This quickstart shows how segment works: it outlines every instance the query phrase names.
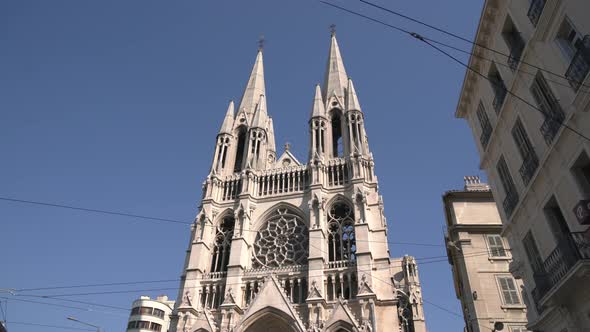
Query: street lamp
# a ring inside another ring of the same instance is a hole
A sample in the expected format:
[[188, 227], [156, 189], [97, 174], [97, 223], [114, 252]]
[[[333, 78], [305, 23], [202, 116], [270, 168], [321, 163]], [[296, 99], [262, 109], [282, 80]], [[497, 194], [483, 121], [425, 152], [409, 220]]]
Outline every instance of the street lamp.
[[81, 321], [75, 318], [70, 316], [71, 317], [67, 317], [67, 319], [72, 321], [77, 322], [81, 324], [93, 327], [97, 329], [97, 332], [101, 332], [101, 327], [88, 323]]

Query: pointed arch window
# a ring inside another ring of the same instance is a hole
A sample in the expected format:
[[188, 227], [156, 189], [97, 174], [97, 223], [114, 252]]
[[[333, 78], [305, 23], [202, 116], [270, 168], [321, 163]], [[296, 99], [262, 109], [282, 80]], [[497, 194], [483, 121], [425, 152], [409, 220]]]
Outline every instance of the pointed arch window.
[[342, 201], [336, 201], [328, 211], [328, 230], [329, 252], [329, 261], [356, 261], [356, 239], [354, 229], [354, 214], [350, 205]]
[[214, 245], [210, 271], [213, 272], [223, 272], [227, 271], [227, 267], [230, 257], [231, 245], [235, 223], [234, 216], [228, 215], [222, 219], [221, 223], [217, 228]]
[[342, 118], [339, 110], [336, 109], [331, 112], [332, 146], [332, 157], [339, 157], [344, 155], [343, 141], [342, 134]]
[[243, 126], [242, 126], [238, 128], [238, 135], [237, 133], [238, 140], [236, 153], [236, 157], [234, 167], [234, 172], [238, 172], [242, 170], [244, 155], [246, 146], [247, 132], [245, 127]]

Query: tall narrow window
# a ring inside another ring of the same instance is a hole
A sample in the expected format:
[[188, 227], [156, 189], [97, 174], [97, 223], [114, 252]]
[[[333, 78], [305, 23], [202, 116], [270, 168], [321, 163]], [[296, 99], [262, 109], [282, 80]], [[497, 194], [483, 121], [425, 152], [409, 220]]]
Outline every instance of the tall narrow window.
[[510, 217], [519, 200], [518, 194], [511, 175], [503, 155], [498, 162], [497, 167], [497, 171], [501, 181], [506, 196], [503, 202], [503, 207], [505, 212], [508, 217]]
[[480, 101], [477, 111], [477, 118], [478, 118], [481, 130], [480, 141], [481, 144], [484, 149], [486, 148], [490, 138], [492, 131], [492, 127], [489, 118], [485, 109], [482, 102]]
[[487, 235], [487, 240], [490, 252], [490, 256], [493, 257], [506, 257], [506, 253], [501, 236], [496, 234], [492, 235]]
[[497, 278], [500, 288], [502, 296], [503, 302], [506, 305], [517, 305], [521, 304], [520, 297], [519, 299], [518, 293], [514, 279], [510, 276], [499, 276]]
[[509, 15], [507, 17], [503, 28], [502, 35], [510, 51], [510, 54], [508, 58], [508, 64], [511, 69], [515, 71], [521, 58], [525, 45], [525, 43], [520, 33], [517, 29]]
[[504, 103], [506, 97], [507, 91], [505, 84], [495, 64], [492, 64], [490, 69], [489, 76], [490, 83], [492, 88], [494, 92], [494, 96], [493, 105], [496, 113], [499, 113]]
[[546, 3], [546, 0], [529, 0], [530, 2], [530, 6], [527, 15], [529, 18], [532, 24], [536, 27], [538, 23], [540, 17], [542, 13]]
[[234, 172], [238, 172], [242, 170], [245, 149], [246, 139], [247, 133], [245, 127], [241, 126], [238, 130], [238, 140], [236, 156], [234, 167]]
[[342, 120], [338, 110], [333, 110], [331, 113], [332, 145], [333, 157], [338, 157], [343, 156], [344, 152], [343, 151], [342, 128]]
[[354, 215], [350, 206], [344, 202], [339, 201], [339, 202], [334, 203], [328, 212], [328, 227], [329, 253], [329, 261], [356, 261], [356, 241], [354, 229]]
[[573, 25], [568, 17], [565, 17], [557, 33], [556, 37], [556, 41], [565, 56], [567, 61], [571, 61], [578, 49], [581, 45], [582, 41], [582, 35], [578, 33], [576, 29]]
[[522, 179], [525, 186], [529, 183], [534, 173], [538, 167], [539, 163], [537, 156], [534, 150], [522, 123], [519, 117], [516, 122], [512, 130], [512, 135], [518, 150], [521, 156], [523, 163], [519, 171]]
[[543, 262], [540, 255], [536, 242], [530, 230], [526, 235], [523, 240], [523, 246], [528, 259], [532, 269], [535, 274], [541, 273], [543, 270]]
[[229, 215], [222, 219], [220, 224], [217, 228], [214, 245], [210, 272], [223, 272], [227, 271], [227, 266], [229, 262], [231, 247], [231, 240], [232, 240], [235, 223], [234, 217]]
[[540, 129], [546, 143], [550, 145], [562, 124], [565, 118], [565, 115], [543, 75], [539, 71], [535, 77], [530, 89], [532, 95], [543, 114], [545, 119]]
[[590, 158], [586, 152], [582, 152], [572, 167], [571, 171], [578, 186], [584, 197], [590, 196]]
[[555, 198], [556, 197], [552, 197], [545, 207], [544, 210], [546, 216], [549, 223], [550, 228], [554, 236], [557, 243], [563, 242], [569, 236], [570, 232], [567, 222]]

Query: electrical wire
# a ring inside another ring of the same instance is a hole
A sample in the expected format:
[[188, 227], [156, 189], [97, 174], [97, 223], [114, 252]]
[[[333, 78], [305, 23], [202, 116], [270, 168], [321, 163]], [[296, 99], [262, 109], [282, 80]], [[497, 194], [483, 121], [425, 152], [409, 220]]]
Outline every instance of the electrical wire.
[[11, 322], [7, 322], [7, 323], [19, 325], [33, 326], [42, 327], [71, 330], [88, 331], [97, 331], [93, 329], [81, 328], [80, 328], [64, 326], [51, 325], [45, 324], [41, 324], [25, 322], [21, 322], [9, 321]]
[[[512, 56], [503, 52], [494, 49], [482, 44], [478, 43], [467, 38], [439, 27], [432, 25], [420, 20], [404, 14], [398, 11], [392, 10], [365, 0], [359, 0], [360, 2], [389, 13], [421, 25], [468, 43], [475, 46], [488, 50], [494, 53], [510, 59]], [[519, 62], [534, 68], [552, 75], [575, 83], [590, 89], [590, 86], [586, 85], [579, 81], [568, 78], [561, 74], [554, 72], [533, 64], [520, 60]]]
[[[322, 0], [320, 2], [338, 9], [349, 13], [383, 25], [404, 33], [418, 40], [423, 42], [459, 63], [471, 71], [484, 78], [496, 87], [498, 84], [486, 76], [472, 68], [443, 50], [435, 46], [428, 40], [432, 40], [421, 35], [387, 23], [368, 16], [330, 3]], [[504, 90], [509, 94], [521, 101], [535, 110], [539, 111], [543, 116], [550, 118], [554, 115], [545, 113], [544, 111], [538, 108], [523, 98], [517, 95], [508, 89], [502, 88]], [[568, 129], [582, 138], [590, 141], [590, 138], [586, 136], [577, 130], [571, 127], [564, 122], [561, 122], [560, 125]]]

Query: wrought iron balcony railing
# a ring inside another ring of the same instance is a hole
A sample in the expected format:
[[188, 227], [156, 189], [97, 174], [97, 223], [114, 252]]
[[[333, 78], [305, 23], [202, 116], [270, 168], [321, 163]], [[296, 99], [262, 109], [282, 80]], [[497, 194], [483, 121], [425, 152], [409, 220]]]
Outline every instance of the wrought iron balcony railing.
[[528, 11], [527, 15], [534, 27], [538, 26], [537, 25], [546, 3], [546, 0], [532, 0]]
[[545, 119], [540, 129], [541, 132], [547, 145], [550, 145], [559, 130], [565, 119], [565, 115], [557, 103], [553, 111], [545, 115]]
[[578, 91], [583, 82], [590, 71], [590, 35], [586, 35], [583, 39], [579, 44], [578, 49], [572, 60], [568, 69], [567, 70], [565, 75], [569, 82], [569, 83], [575, 91]]
[[537, 287], [532, 292], [532, 296], [539, 312], [543, 312], [543, 307], [540, 302], [543, 297], [549, 293], [552, 289], [558, 285], [578, 262], [582, 260], [590, 260], [590, 240], [584, 232], [575, 232], [566, 236], [559, 241], [556, 247], [544, 261], [541, 272], [537, 273], [533, 276]]
[[528, 185], [532, 177], [537, 169], [539, 165], [539, 161], [535, 153], [533, 152], [527, 156], [523, 158], [523, 162], [519, 170], [522, 179], [525, 186]]
[[503, 202], [503, 208], [507, 217], [511, 216], [517, 204], [518, 204], [519, 198], [518, 194], [514, 191], [509, 191], [511, 192], [508, 192]]

